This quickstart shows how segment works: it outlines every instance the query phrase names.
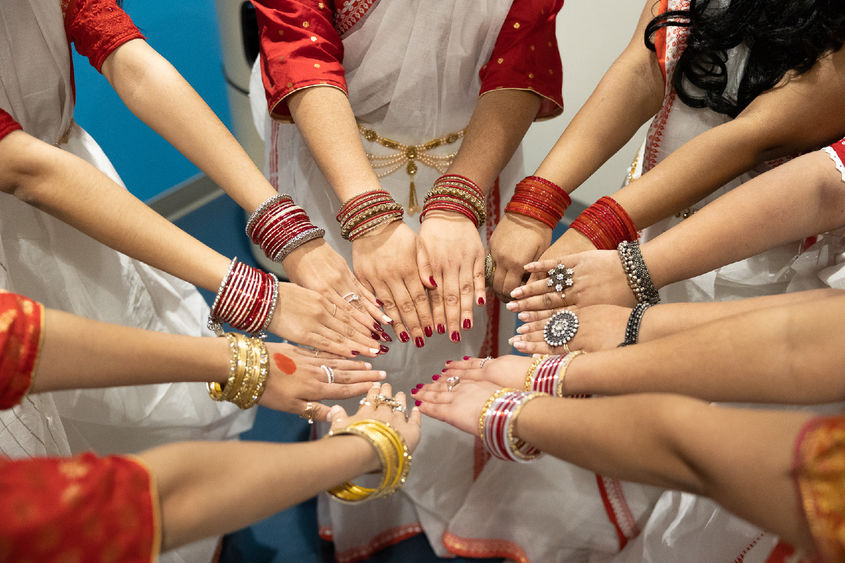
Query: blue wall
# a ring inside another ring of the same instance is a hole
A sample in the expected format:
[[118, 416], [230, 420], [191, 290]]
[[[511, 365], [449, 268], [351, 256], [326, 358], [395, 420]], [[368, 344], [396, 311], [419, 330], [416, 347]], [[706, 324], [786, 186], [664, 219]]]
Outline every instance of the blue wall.
[[[74, 53], [77, 99], [75, 118], [98, 142], [112, 161], [130, 191], [142, 200], [147, 200], [199, 173], [198, 169], [165, 141], [128, 111], [104, 78], [91, 67], [88, 60]], [[227, 126], [231, 127], [221, 62], [221, 51], [214, 7], [212, 0], [181, 0], [177, 2], [156, 0], [126, 0], [124, 7], [152, 47], [170, 61], [199, 93]]]

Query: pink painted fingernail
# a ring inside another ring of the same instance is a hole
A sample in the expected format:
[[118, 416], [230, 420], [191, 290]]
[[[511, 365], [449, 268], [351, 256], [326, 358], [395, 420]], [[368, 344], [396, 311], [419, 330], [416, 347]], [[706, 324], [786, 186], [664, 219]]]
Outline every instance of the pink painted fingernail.
[[438, 333], [441, 334], [445, 334], [446, 330], [444, 325], [442, 324], [437, 324], [437, 326], [436, 328]]
[[433, 288], [437, 288], [438, 287], [436, 282], [432, 275], [429, 279], [431, 286], [432, 284]]
[[417, 389], [421, 389], [424, 385], [423, 383], [418, 383], [416, 386]]
[[461, 340], [461, 336], [459, 332], [455, 331], [453, 331], [450, 336], [450, 339], [454, 342], [460, 342]]
[[484, 298], [483, 297], [479, 297], [478, 300], [478, 304], [481, 305], [485, 305], [486, 302]]
[[463, 356], [462, 360], [463, 359], [464, 360], [468, 360], [471, 358], [468, 356]]
[[415, 406], [419, 407], [422, 404], [420, 400], [415, 400]]
[[433, 335], [433, 331], [431, 327], [427, 326], [425, 327], [424, 328], [424, 332], [426, 337], [432, 337]]
[[415, 337], [415, 338], [414, 342], [417, 348], [422, 348], [424, 345], [424, 341], [422, 337]]
[[432, 376], [432, 380], [435, 381], [439, 380], [440, 376], [440, 374], [436, 374]]
[[411, 394], [415, 395], [418, 392], [419, 388], [416, 388], [416, 387], [411, 390]]
[[444, 363], [448, 364], [452, 363], [452, 360], [448, 360]]
[[410, 337], [406, 331], [402, 331], [399, 335], [399, 338], [401, 342], [405, 343], [409, 341]]
[[467, 330], [472, 328], [472, 323], [470, 319], [464, 319], [463, 324], [463, 329], [467, 329]]

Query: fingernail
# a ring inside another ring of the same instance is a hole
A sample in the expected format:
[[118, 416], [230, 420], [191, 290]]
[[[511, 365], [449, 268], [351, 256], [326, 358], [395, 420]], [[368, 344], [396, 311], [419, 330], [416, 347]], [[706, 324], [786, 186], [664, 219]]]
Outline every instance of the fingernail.
[[521, 298], [523, 294], [523, 290], [520, 288], [515, 288], [509, 295], [513, 298]]
[[520, 334], [524, 334], [525, 333], [529, 330], [527, 325], [521, 325], [517, 330], [516, 332]]
[[445, 332], [446, 330], [444, 325], [442, 324], [437, 324], [437, 332], [440, 334], [445, 334]]
[[408, 342], [411, 339], [406, 331], [402, 331], [401, 333], [400, 331], [399, 337], [400, 341], [404, 343]]
[[472, 328], [472, 321], [469, 319], [464, 319], [463, 324], [463, 329], [467, 329], [467, 330]]
[[376, 322], [374, 322], [373, 325], [374, 330], [375, 330], [378, 332], [384, 332], [384, 328], [383, 327], [380, 323]]
[[444, 363], [448, 364], [452, 363], [452, 360], [448, 360]]
[[379, 348], [379, 352], [383, 354], [385, 354], [389, 351], [389, 347], [388, 347], [384, 345], [380, 345]]
[[351, 350], [351, 355], [356, 356], [357, 356], [361, 353], [360, 352], [353, 350], [352, 352]]
[[450, 336], [450, 339], [454, 342], [460, 342], [461, 338], [460, 333], [456, 331], [453, 331]]
[[437, 288], [437, 285], [435, 280], [432, 275], [429, 279], [431, 285], [435, 288]]
[[380, 335], [375, 332], [372, 332], [371, 330], [371, 338], [375, 339], [373, 340], [378, 340], [380, 339]]
[[463, 360], [469, 360], [470, 358], [470, 356], [463, 356]]
[[435, 381], [439, 380], [440, 376], [440, 374], [436, 374], [432, 376], [432, 380]]
[[384, 371], [380, 371], [378, 372], [381, 379], [385, 379], [387, 377], [387, 373]]
[[415, 387], [411, 390], [411, 394], [414, 395], [418, 392], [419, 389]]
[[384, 303], [380, 300], [376, 298], [375, 302], [379, 307], [383, 307], [384, 305]]
[[378, 382], [374, 382], [371, 387], [376, 389], [380, 387], [380, 383]]
[[388, 342], [392, 342], [392, 338], [385, 332], [382, 332], [381, 335], [384, 341]]
[[481, 305], [485, 305], [485, 299], [483, 297], [479, 297], [478, 300], [478, 304]]
[[372, 368], [372, 364], [368, 362], [365, 362], [364, 365], [366, 369], [370, 369]]
[[424, 385], [423, 383], [418, 383], [416, 386], [417, 389], [421, 389]]
[[524, 312], [520, 312], [517, 316], [519, 319], [525, 322], [530, 320], [530, 316], [528, 312]]
[[526, 346], [526, 344], [522, 341], [517, 341], [513, 342], [512, 346], [518, 350], [523, 350]]
[[426, 337], [432, 337], [433, 333], [433, 331], [431, 327], [427, 326], [425, 327], [424, 328], [424, 332]]
[[508, 310], [513, 312], [517, 310], [517, 306], [516, 302], [513, 302], [513, 301], [506, 304], [506, 307]]
[[380, 348], [370, 348], [369, 350], [371, 354], [376, 355], [378, 355], [380, 352]]
[[530, 262], [524, 266], [524, 269], [528, 270], [529, 269], [536, 267], [537, 263], [538, 262]]
[[420, 400], [415, 400], [415, 406], [418, 407], [422, 405], [420, 404], [422, 404]]
[[414, 342], [416, 346], [416, 347], [421, 348], [424, 346], [424, 341], [422, 337], [415, 337]]
[[383, 321], [384, 322], [388, 324], [393, 324], [394, 321], [388, 316], [387, 315], [383, 315], [382, 319]]

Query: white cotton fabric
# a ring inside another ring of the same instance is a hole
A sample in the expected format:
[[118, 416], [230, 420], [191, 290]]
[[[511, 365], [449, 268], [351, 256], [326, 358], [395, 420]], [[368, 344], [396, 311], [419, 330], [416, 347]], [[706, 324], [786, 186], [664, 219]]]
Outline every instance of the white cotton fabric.
[[[210, 335], [204, 324], [209, 309], [193, 286], [114, 251], [64, 223], [6, 194], [0, 194], [0, 287], [32, 298], [49, 307], [97, 320], [169, 333]], [[93, 449], [100, 454], [134, 452], [175, 440], [232, 438], [250, 427], [255, 413], [241, 413], [235, 406], [211, 402], [202, 383], [178, 383], [40, 394], [28, 397], [16, 408], [0, 412], [0, 453], [13, 457], [67, 455]], [[74, 105], [70, 54], [59, 0], [18, 0], [0, 3], [0, 106], [11, 114], [28, 133], [52, 145], [66, 139], [59, 147], [89, 162], [121, 186], [119, 176], [95, 141], [71, 119]], [[211, 539], [162, 557], [162, 561], [208, 561], [216, 540]]]

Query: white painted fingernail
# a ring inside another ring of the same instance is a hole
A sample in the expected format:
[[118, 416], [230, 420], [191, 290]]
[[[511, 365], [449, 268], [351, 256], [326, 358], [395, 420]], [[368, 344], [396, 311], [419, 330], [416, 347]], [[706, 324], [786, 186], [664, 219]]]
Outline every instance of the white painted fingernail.
[[519, 334], [523, 334], [527, 333], [529, 329], [528, 329], [527, 325], [523, 325], [519, 327], [518, 328], [516, 332]]
[[372, 388], [376, 388], [376, 389], [380, 387], [380, 383], [378, 382], [374, 382], [372, 386]]
[[388, 376], [387, 375], [386, 371], [379, 371], [378, 373], [381, 378], [384, 379]]
[[515, 311], [517, 307], [517, 304], [514, 302], [510, 302], [506, 304], [506, 308], [510, 311]]
[[365, 362], [365, 368], [369, 370], [370, 369], [372, 369], [372, 364], [368, 362]]
[[527, 312], [520, 312], [517, 316], [520, 320], [525, 321], [529, 321], [530, 319], [530, 314]]
[[382, 316], [382, 321], [385, 323], [392, 324], [393, 322], [393, 321], [389, 316], [385, 315]]
[[380, 350], [377, 348], [370, 348], [369, 350], [371, 354], [378, 354]]

